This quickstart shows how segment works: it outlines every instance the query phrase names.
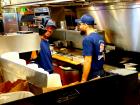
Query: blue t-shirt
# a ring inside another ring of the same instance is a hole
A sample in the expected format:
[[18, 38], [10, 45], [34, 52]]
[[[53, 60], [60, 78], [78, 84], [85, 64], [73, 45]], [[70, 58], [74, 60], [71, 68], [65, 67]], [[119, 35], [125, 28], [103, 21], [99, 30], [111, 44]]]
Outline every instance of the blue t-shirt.
[[103, 70], [104, 58], [103, 54], [104, 48], [104, 46], [105, 42], [104, 44], [103, 36], [97, 33], [92, 33], [89, 35], [84, 37], [83, 41], [82, 45], [83, 43], [83, 56], [92, 56], [92, 62], [91, 66], [90, 75], [91, 75], [98, 72], [99, 71]]
[[49, 41], [48, 40], [44, 40], [42, 39], [40, 43], [40, 47], [39, 58], [39, 62], [38, 62], [40, 67], [47, 71], [51, 73], [53, 71], [52, 62], [52, 58], [50, 49], [49, 45]]

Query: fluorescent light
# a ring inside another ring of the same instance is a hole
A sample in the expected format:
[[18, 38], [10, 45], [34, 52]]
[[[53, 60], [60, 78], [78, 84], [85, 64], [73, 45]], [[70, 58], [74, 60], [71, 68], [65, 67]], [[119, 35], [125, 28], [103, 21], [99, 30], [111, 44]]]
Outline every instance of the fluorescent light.
[[27, 6], [41, 4], [45, 4], [58, 3], [63, 2], [76, 1], [74, 0], [59, 0], [47, 1], [43, 0], [45, 1], [41, 1], [31, 2], [19, 4], [15, 4], [9, 5], [4, 6], [4, 7], [11, 6]]

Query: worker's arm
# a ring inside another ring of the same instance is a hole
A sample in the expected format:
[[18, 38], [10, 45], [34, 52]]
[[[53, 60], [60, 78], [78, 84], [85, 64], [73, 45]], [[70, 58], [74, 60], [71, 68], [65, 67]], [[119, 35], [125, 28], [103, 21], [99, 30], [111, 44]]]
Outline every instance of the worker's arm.
[[38, 55], [37, 52], [38, 51], [32, 51], [31, 56], [30, 60], [31, 59], [32, 60], [36, 59]]
[[87, 81], [89, 73], [91, 68], [92, 56], [85, 56], [84, 59], [83, 72], [81, 82], [83, 82]]

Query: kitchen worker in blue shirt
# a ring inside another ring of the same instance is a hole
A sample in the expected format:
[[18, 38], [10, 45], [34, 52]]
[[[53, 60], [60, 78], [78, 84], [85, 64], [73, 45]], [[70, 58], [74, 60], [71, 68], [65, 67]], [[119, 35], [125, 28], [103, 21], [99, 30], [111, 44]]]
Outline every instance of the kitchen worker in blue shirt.
[[52, 35], [54, 30], [56, 29], [56, 25], [54, 21], [51, 19], [47, 17], [45, 18], [43, 18], [42, 23], [39, 28], [39, 34], [41, 38], [40, 47], [39, 55], [38, 59], [37, 63], [38, 62], [39, 67], [40, 67], [49, 72], [49, 73], [53, 73], [52, 58], [50, 49], [49, 40], [48, 40], [51, 35]]
[[104, 48], [105, 44], [103, 36], [96, 32], [96, 29], [94, 27], [95, 21], [93, 17], [89, 14], [85, 14], [79, 19], [75, 19], [76, 23], [78, 23], [79, 30], [80, 30], [82, 35], [84, 35], [82, 44], [83, 48], [83, 54], [84, 58], [83, 71], [82, 75], [81, 82], [84, 82], [92, 79], [99, 78], [103, 76], [104, 76], [104, 71], [103, 67], [104, 63]]

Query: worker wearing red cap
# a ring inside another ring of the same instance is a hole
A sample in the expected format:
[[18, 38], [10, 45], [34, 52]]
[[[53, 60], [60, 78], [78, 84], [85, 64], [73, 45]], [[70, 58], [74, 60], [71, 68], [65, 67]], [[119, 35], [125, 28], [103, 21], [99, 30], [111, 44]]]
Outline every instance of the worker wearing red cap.
[[53, 34], [53, 32], [56, 28], [55, 22], [51, 19], [50, 18], [47, 18], [43, 19], [43, 22], [39, 28], [39, 34], [41, 38], [40, 47], [39, 55], [38, 60], [39, 67], [40, 67], [49, 72], [49, 73], [53, 73], [52, 58], [50, 48], [49, 42], [48, 38]]

